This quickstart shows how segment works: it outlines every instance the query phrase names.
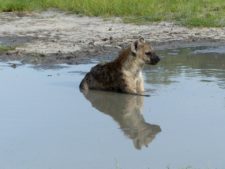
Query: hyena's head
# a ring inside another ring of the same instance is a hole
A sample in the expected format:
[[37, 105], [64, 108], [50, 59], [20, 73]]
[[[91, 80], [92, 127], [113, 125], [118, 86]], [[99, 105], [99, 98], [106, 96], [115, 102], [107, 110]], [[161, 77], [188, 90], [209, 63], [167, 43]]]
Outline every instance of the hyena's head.
[[135, 41], [131, 44], [131, 48], [132, 56], [134, 57], [139, 61], [144, 63], [153, 65], [157, 64], [160, 60], [160, 59], [155, 53], [153, 49], [150, 45], [151, 44], [146, 43], [143, 37], [140, 37], [139, 39]]

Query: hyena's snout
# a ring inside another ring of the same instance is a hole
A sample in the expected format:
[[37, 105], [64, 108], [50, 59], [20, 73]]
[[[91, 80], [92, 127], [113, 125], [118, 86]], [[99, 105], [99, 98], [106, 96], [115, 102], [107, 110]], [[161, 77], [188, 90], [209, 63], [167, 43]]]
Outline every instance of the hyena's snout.
[[152, 55], [150, 57], [150, 64], [153, 65], [157, 64], [160, 60], [160, 57], [154, 53], [152, 53]]

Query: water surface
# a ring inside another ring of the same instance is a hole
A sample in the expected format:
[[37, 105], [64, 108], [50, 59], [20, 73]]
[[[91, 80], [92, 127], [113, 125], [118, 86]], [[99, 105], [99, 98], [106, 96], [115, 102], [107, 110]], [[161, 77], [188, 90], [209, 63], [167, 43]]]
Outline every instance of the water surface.
[[59, 69], [50, 69], [34, 68], [30, 65], [20, 65], [15, 68], [11, 67], [12, 63], [0, 63], [0, 169], [7, 169], [87, 169], [164, 169], [168, 168], [179, 169], [190, 166], [200, 169], [213, 168], [225, 168], [224, 158], [225, 154], [225, 58], [224, 47], [212, 48], [199, 47], [164, 51], [159, 52], [163, 60], [156, 66], [146, 66], [144, 71], [145, 79], [145, 87], [151, 97], [141, 97], [107, 92], [91, 91], [85, 97], [78, 89], [79, 83], [84, 75], [95, 63], [69, 66]]

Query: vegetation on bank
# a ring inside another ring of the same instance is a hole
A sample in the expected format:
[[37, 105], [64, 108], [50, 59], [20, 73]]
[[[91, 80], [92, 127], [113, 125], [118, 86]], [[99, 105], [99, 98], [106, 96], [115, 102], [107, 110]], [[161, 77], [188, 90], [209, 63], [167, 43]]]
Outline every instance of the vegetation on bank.
[[16, 47], [6, 46], [0, 44], [0, 54], [2, 52], [6, 52], [12, 50], [16, 49], [14, 48]]
[[123, 17], [125, 21], [129, 22], [142, 23], [157, 21], [174, 21], [179, 24], [187, 26], [217, 27], [221, 27], [225, 26], [225, 0], [0, 0], [0, 11], [16, 11], [45, 10], [49, 8], [58, 8], [62, 10], [69, 11], [79, 14], [91, 16], [104, 16], [102, 17], [118, 16]]

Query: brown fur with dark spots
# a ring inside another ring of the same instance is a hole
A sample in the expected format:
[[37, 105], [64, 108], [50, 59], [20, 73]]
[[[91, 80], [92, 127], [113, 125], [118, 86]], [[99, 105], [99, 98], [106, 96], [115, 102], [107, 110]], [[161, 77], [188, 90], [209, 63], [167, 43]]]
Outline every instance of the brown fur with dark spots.
[[104, 64], [99, 64], [93, 67], [86, 75], [80, 84], [80, 89], [85, 92], [86, 92], [90, 89], [102, 90], [120, 92], [134, 94], [138, 94], [143, 95], [144, 91], [144, 83], [142, 73], [142, 69], [145, 64], [156, 64], [160, 59], [154, 52], [150, 45], [145, 42], [143, 38], [141, 38], [134, 42], [127, 48], [121, 51], [118, 57], [114, 61]]

